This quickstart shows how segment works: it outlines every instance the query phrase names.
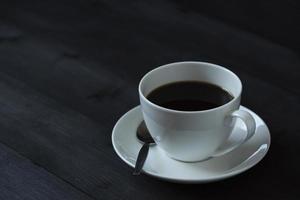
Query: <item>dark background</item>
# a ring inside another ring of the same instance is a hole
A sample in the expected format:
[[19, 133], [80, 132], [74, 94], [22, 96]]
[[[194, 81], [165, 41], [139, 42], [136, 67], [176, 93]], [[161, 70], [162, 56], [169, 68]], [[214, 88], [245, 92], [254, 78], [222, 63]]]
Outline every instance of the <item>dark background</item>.
[[[28, 1], [1, 0], [0, 5], [0, 200], [35, 199], [171, 199], [299, 199], [300, 157], [299, 99], [300, 55], [300, 4], [298, 0], [267, 1], [183, 1], [173, 0], [151, 1], [77, 0]], [[183, 60], [206, 61], [225, 66], [239, 75], [244, 85], [242, 104], [253, 110], [262, 117], [270, 128], [272, 140], [270, 151], [260, 163], [249, 171], [228, 180], [209, 184], [189, 185], [174, 184], [160, 181], [144, 175], [137, 177], [131, 176], [132, 169], [120, 160], [113, 150], [111, 143], [111, 130], [118, 118], [128, 110], [138, 104], [137, 83], [144, 73], [162, 64]]]

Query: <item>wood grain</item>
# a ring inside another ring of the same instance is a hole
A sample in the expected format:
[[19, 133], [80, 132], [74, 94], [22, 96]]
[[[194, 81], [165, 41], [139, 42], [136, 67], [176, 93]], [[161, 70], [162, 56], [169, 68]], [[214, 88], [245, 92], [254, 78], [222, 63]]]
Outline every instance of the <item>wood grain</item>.
[[47, 200], [57, 199], [76, 200], [93, 200], [89, 196], [79, 191], [60, 179], [41, 168], [35, 165], [29, 160], [21, 156], [17, 153], [0, 143], [0, 199], [3, 200], [9, 199], [10, 200], [16, 200], [27, 199], [38, 200], [42, 199]]
[[[197, 199], [242, 198], [246, 199], [267, 198], [297, 199], [298, 191], [295, 177], [299, 177], [299, 146], [296, 141], [300, 139], [297, 121], [300, 110], [299, 103], [300, 90], [298, 85], [300, 60], [299, 52], [255, 34], [192, 11], [182, 10], [171, 1], [138, 2], [96, 1], [85, 1], [48, 1], [29, 3], [9, 1], [0, 3], [0, 90], [0, 141], [44, 169], [95, 199], [132, 199], [136, 198], [149, 199]], [[147, 176], [131, 177], [132, 170], [117, 157], [111, 146], [111, 131], [114, 124], [121, 115], [134, 106], [138, 105], [137, 84], [142, 75], [158, 65], [180, 60], [198, 60], [214, 62], [228, 67], [240, 76], [244, 85], [243, 104], [258, 113], [270, 127], [272, 135], [272, 146], [269, 154], [260, 164], [248, 172], [230, 180], [218, 183], [191, 186], [172, 184], [156, 180]], [[12, 188], [18, 194], [22, 192], [16, 188]], [[12, 11], [18, 12], [12, 16]]]

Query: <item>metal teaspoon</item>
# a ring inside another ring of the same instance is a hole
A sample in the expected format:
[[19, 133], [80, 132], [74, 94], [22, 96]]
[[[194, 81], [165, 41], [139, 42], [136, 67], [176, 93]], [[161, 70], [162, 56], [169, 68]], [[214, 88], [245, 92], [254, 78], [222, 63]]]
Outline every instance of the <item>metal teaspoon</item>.
[[135, 168], [133, 172], [133, 175], [138, 175], [140, 174], [146, 159], [148, 154], [149, 148], [150, 145], [155, 144], [155, 143], [146, 126], [144, 121], [142, 121], [138, 127], [137, 130], [136, 135], [139, 140], [143, 143], [143, 145], [138, 154], [137, 160], [136, 161]]

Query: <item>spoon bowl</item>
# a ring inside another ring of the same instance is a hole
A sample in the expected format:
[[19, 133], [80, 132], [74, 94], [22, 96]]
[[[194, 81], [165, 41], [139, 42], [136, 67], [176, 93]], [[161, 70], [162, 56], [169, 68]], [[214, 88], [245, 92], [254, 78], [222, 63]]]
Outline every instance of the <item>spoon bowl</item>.
[[142, 121], [138, 127], [136, 133], [136, 135], [138, 139], [143, 145], [138, 154], [137, 160], [135, 165], [135, 169], [134, 170], [133, 175], [138, 175], [140, 174], [147, 157], [149, 149], [149, 146], [155, 144], [155, 142], [149, 132], [144, 121]]

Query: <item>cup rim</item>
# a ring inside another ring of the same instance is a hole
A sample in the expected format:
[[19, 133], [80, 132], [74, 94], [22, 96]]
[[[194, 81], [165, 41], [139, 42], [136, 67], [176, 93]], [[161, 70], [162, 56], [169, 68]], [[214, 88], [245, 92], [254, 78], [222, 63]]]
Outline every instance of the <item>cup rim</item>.
[[[159, 66], [151, 70], [144, 75], [140, 81], [138, 87], [139, 94], [142, 99], [149, 104], [154, 107], [161, 110], [172, 113], [192, 114], [202, 113], [209, 112], [223, 108], [227, 106], [238, 99], [241, 95], [243, 87], [242, 83], [240, 79], [235, 73], [228, 69], [219, 65], [213, 63], [198, 61], [183, 61], [179, 62], [174, 62]], [[241, 88], [237, 95], [235, 95], [233, 99], [232, 99], [228, 102], [220, 106], [213, 108], [204, 110], [196, 111], [184, 111], [166, 108], [156, 104], [147, 99], [142, 92], [142, 84], [146, 77], [150, 75], [152, 73], [163, 68], [165, 68], [169, 67], [175, 64], [202, 64], [217, 68], [228, 72], [234, 76], [238, 81], [240, 84]]]

